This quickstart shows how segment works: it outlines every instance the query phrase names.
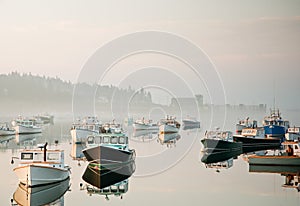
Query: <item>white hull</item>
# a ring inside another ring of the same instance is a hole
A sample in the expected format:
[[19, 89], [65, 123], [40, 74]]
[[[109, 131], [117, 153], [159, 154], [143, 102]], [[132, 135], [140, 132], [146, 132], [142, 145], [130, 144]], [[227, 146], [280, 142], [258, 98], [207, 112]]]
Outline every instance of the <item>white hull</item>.
[[40, 133], [42, 132], [42, 128], [37, 126], [33, 126], [33, 127], [31, 126], [29, 127], [21, 125], [18, 125], [14, 127], [16, 135], [17, 134], [27, 134]]
[[159, 128], [157, 125], [143, 124], [134, 123], [133, 126], [134, 129], [137, 130], [158, 130]]
[[13, 130], [2, 130], [1, 128], [0, 132], [0, 136], [14, 135], [15, 133], [15, 131]]
[[56, 168], [51, 166], [37, 165], [27, 165], [25, 166], [21, 166], [14, 169], [14, 171], [18, 177], [20, 182], [31, 187], [33, 186], [49, 184], [62, 181], [68, 178], [69, 178], [69, 170], [65, 168]]
[[100, 133], [97, 131], [85, 129], [75, 128], [76, 129], [71, 129], [70, 133], [71, 131], [72, 140], [74, 143], [85, 142], [86, 138], [90, 135], [96, 135]]
[[64, 205], [62, 204], [53, 204], [60, 200], [67, 190], [68, 190], [70, 186], [69, 182], [71, 181], [69, 179], [65, 180], [65, 181], [48, 185], [36, 187], [27, 187], [21, 184], [20, 183], [17, 189], [13, 195], [13, 199], [18, 203], [18, 205], [26, 206], [41, 205]]
[[167, 125], [163, 124], [165, 125], [160, 125], [159, 130], [160, 133], [175, 133], [179, 131], [179, 128], [176, 127], [172, 125]]

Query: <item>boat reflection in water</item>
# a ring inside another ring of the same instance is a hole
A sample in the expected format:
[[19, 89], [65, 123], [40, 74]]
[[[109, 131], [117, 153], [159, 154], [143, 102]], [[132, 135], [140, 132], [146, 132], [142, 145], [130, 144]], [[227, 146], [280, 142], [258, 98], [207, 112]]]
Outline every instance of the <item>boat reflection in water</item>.
[[165, 145], [170, 148], [173, 146], [176, 146], [176, 142], [180, 140], [181, 137], [180, 134], [176, 133], [160, 133], [158, 136], [158, 141], [161, 145]]
[[262, 173], [275, 173], [280, 174], [280, 175], [285, 177], [285, 181], [283, 185], [281, 186], [284, 188], [293, 188], [297, 190], [299, 193], [300, 189], [300, 165], [298, 166], [287, 166], [281, 165], [283, 166], [277, 165], [278, 166], [262, 165], [257, 165], [249, 164], [249, 172]]
[[15, 140], [17, 144], [17, 145], [26, 146], [35, 146], [37, 143], [37, 139], [39, 139], [43, 136], [42, 135], [41, 133], [38, 133], [34, 134], [16, 134], [15, 136]]
[[72, 160], [84, 160], [85, 158], [83, 153], [82, 150], [86, 148], [86, 145], [83, 143], [76, 143], [72, 142], [72, 148], [70, 156], [74, 159]]
[[158, 134], [158, 129], [157, 131], [149, 130], [151, 131], [147, 130], [134, 130], [132, 134], [131, 140], [142, 142], [148, 142], [153, 140], [154, 139], [155, 139], [157, 132]]
[[136, 162], [132, 161], [128, 163], [114, 164], [103, 166], [99, 164], [95, 163], [89, 163], [82, 177], [83, 180], [89, 184], [83, 185], [81, 183], [81, 190], [87, 190], [87, 193], [90, 195], [96, 194], [105, 196], [105, 200], [109, 200], [109, 196], [117, 196], [122, 199], [124, 194], [128, 191], [129, 177], [134, 173], [135, 169], [135, 163]]
[[64, 199], [63, 197], [66, 192], [70, 188], [70, 184], [69, 179], [68, 179], [61, 182], [42, 186], [32, 187], [26, 187], [25, 185], [21, 184], [20, 183], [18, 187], [13, 195], [13, 199], [18, 205], [27, 206], [46, 205], [44, 204], [55, 205], [59, 205], [63, 206], [64, 204]]
[[203, 155], [201, 159], [201, 162], [204, 163], [206, 168], [212, 168], [217, 169], [217, 172], [219, 172], [219, 169], [228, 169], [232, 167], [233, 165], [233, 160], [237, 158], [241, 153], [241, 151], [225, 152], [226, 151], [220, 152], [208, 152], [206, 151]]

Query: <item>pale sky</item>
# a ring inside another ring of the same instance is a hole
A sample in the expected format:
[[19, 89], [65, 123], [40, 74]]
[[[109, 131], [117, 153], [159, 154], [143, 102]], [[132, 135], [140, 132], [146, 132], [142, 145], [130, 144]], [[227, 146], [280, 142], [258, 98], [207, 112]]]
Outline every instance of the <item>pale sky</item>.
[[[261, 103], [272, 104], [274, 93], [276, 97], [278, 105], [287, 108], [299, 108], [300, 102], [300, 79], [300, 0], [253, 0], [203, 1], [199, 0], [189, 1], [163, 1], [159, 0], [145, 1], [98, 1], [50, 0], [46, 1], [36, 0], [17, 1], [11, 0], [0, 0], [0, 73], [8, 73], [12, 71], [29, 72], [36, 74], [50, 76], [57, 76], [65, 80], [76, 81], [81, 69], [91, 55], [104, 44], [126, 34], [147, 30], [165, 31], [179, 35], [191, 41], [204, 51], [215, 65], [223, 82], [226, 93], [227, 102], [231, 104], [257, 104]], [[111, 83], [115, 85], [119, 80], [111, 78]], [[132, 64], [130, 69], [136, 70]]]

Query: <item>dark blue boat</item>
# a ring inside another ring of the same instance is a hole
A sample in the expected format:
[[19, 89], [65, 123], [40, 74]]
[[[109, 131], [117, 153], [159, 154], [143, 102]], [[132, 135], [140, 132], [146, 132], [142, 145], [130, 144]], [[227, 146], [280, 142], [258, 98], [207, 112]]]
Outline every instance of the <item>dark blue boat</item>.
[[281, 142], [283, 142], [285, 137], [285, 132], [286, 134], [288, 127], [289, 129], [289, 121], [287, 121], [283, 120], [278, 109], [272, 109], [271, 112], [270, 116], [265, 117], [264, 121], [263, 122], [265, 133], [266, 136], [269, 137], [276, 137], [281, 139]]

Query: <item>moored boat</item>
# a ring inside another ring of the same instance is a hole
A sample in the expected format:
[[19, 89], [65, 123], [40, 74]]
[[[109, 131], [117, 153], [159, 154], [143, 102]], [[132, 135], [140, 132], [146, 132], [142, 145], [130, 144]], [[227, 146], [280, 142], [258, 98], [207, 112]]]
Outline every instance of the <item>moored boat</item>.
[[46, 113], [44, 114], [42, 114], [35, 116], [34, 117], [40, 120], [42, 124], [53, 124], [54, 116]]
[[290, 141], [288, 142], [283, 142], [282, 144], [284, 147], [284, 151], [279, 153], [278, 155], [255, 155], [251, 156], [248, 158], [249, 164], [260, 165], [276, 165], [295, 166], [299, 166], [300, 164], [300, 147], [299, 142], [296, 142]]
[[246, 119], [242, 120], [239, 121], [236, 125], [236, 134], [241, 134], [242, 130], [248, 128], [256, 128], [257, 126], [257, 121], [255, 120], [250, 121], [248, 116]]
[[285, 135], [286, 140], [291, 141], [300, 141], [300, 128], [298, 127], [290, 127], [292, 128], [288, 128], [287, 133]]
[[77, 123], [73, 123], [72, 127], [70, 131], [72, 139], [73, 142], [76, 143], [85, 142], [87, 136], [90, 135], [95, 135], [99, 134], [99, 130], [101, 125], [97, 118], [98, 117], [91, 116], [87, 116], [89, 117], [85, 117], [81, 122], [80, 119]]
[[40, 126], [36, 125], [34, 121], [30, 119], [21, 119], [17, 121], [13, 121], [12, 124], [16, 134], [29, 134], [40, 133], [42, 132], [42, 128]]
[[64, 150], [49, 150], [45, 147], [47, 147], [47, 143], [43, 145], [39, 145], [39, 149], [26, 149], [21, 151], [19, 159], [20, 159], [18, 167], [14, 168], [14, 171], [18, 177], [20, 182], [25, 185], [32, 187], [40, 185], [44, 185], [62, 181], [68, 178], [70, 172], [68, 166], [64, 164]]
[[158, 124], [152, 122], [152, 120], [146, 120], [143, 118], [139, 120], [136, 120], [133, 124], [133, 128], [136, 130], [158, 130], [159, 128]]
[[[88, 161], [97, 161], [101, 164], [109, 164], [122, 163], [131, 161], [135, 159], [135, 152], [133, 149], [129, 149], [128, 144], [128, 136], [122, 132], [118, 133], [114, 132], [115, 133], [106, 132], [108, 133], [101, 133], [95, 136], [88, 136], [86, 143], [87, 148], [82, 151]], [[111, 130], [106, 130], [109, 131]]]
[[264, 128], [265, 132], [265, 135], [269, 137], [275, 137], [280, 138], [283, 143], [285, 137], [285, 133], [286, 133], [289, 126], [289, 121], [283, 120], [279, 111], [279, 109], [271, 109], [271, 113], [270, 116], [265, 117], [263, 123]]
[[166, 119], [162, 119], [160, 122], [159, 131], [159, 133], [175, 133], [179, 131], [180, 127], [180, 123], [177, 121], [176, 122], [176, 118], [171, 116], [167, 116], [167, 118]]
[[242, 143], [240, 142], [234, 142], [233, 139], [232, 132], [228, 131], [221, 131], [218, 129], [214, 130], [216, 131], [207, 131], [205, 132], [205, 136], [201, 141], [204, 146], [205, 153], [206, 152], [212, 153], [217, 152], [225, 152], [223, 151], [230, 152], [234, 152], [236, 151], [241, 152], [242, 150]]

